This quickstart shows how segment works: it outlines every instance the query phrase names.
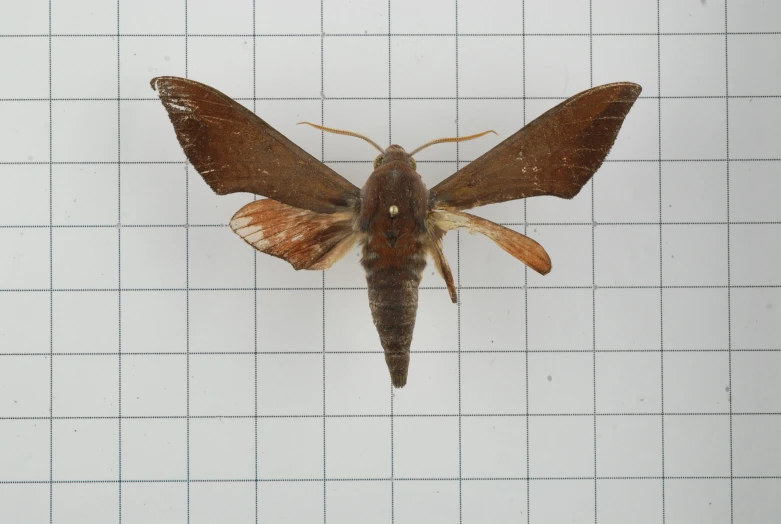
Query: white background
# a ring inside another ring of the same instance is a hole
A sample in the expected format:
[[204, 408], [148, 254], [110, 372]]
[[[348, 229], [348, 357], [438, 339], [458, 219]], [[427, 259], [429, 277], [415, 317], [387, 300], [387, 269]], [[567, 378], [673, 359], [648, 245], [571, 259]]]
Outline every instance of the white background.
[[[471, 0], [411, 1], [25, 0], [0, 6], [0, 523], [415, 522], [438, 523], [766, 523], [781, 515], [781, 4], [774, 0]], [[327, 272], [296, 272], [283, 261], [255, 253], [224, 225], [252, 195], [215, 196], [185, 160], [149, 79], [162, 74], [188, 76], [229, 94], [359, 186], [367, 179], [375, 153], [363, 142], [294, 125], [303, 119], [364, 133], [385, 146], [394, 141], [410, 149], [429, 139], [496, 129], [500, 136], [429, 148], [418, 156], [419, 170], [430, 187], [561, 100], [593, 85], [627, 79], [644, 87], [604, 167], [572, 202], [546, 197], [480, 208], [482, 215], [524, 232], [544, 244], [553, 261], [553, 273], [540, 278], [483, 237], [450, 233], [444, 247], [459, 284], [460, 305], [451, 304], [442, 281], [429, 266], [423, 282], [408, 385], [393, 393], [369, 310], [357, 250]]]

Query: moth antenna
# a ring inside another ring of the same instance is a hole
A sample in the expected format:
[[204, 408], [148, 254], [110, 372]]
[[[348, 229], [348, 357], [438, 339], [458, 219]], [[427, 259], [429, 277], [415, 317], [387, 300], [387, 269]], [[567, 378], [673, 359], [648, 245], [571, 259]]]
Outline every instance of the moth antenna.
[[462, 137], [443, 138], [432, 140], [420, 146], [412, 151], [409, 155], [412, 156], [424, 149], [432, 145], [442, 143], [446, 143], [467, 141], [481, 137], [489, 133], [493, 133], [498, 135], [494, 130], [488, 130], [480, 133]]
[[313, 123], [307, 122], [298, 122], [297, 124], [305, 124], [313, 127], [320, 130], [331, 133], [345, 135], [360, 138], [368, 142], [382, 153], [386, 151], [373, 141], [367, 137], [363, 135], [354, 132], [325, 127]]

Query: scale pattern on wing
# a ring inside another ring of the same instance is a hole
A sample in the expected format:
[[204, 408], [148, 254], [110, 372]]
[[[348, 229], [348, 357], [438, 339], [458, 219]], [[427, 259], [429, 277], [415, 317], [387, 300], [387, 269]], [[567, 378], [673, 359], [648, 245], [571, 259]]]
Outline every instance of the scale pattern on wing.
[[359, 234], [354, 230], [355, 214], [351, 211], [339, 213], [325, 214], [318, 213], [285, 205], [270, 199], [264, 199], [247, 204], [235, 214], [230, 223], [231, 228], [245, 241], [260, 251], [288, 261], [296, 269], [325, 270], [346, 254], [356, 242]]

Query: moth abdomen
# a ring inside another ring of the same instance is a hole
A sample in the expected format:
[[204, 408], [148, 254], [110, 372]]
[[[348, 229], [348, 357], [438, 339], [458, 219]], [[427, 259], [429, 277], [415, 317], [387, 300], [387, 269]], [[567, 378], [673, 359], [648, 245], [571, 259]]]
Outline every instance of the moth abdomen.
[[422, 247], [411, 255], [402, 257], [389, 257], [377, 256], [369, 242], [364, 247], [364, 255], [361, 260], [366, 272], [370, 311], [381, 342], [393, 386], [398, 388], [403, 387], [406, 383], [410, 357], [410, 350], [415, 324], [418, 302], [418, 290], [425, 264], [425, 257]]

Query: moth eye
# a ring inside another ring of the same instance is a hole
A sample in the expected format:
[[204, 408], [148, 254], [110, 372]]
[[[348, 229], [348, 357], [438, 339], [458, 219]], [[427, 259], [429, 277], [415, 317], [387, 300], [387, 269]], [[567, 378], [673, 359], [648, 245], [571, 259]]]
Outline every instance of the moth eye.
[[389, 215], [392, 217], [394, 217], [398, 215], [399, 211], [398, 207], [395, 205], [391, 205], [389, 208]]
[[415, 169], [417, 168], [415, 159], [411, 157], [409, 157], [409, 159], [411, 163], [413, 170], [417, 170]]
[[374, 169], [377, 169], [380, 165], [383, 159], [384, 158], [382, 154], [379, 154], [375, 159], [373, 165]]

